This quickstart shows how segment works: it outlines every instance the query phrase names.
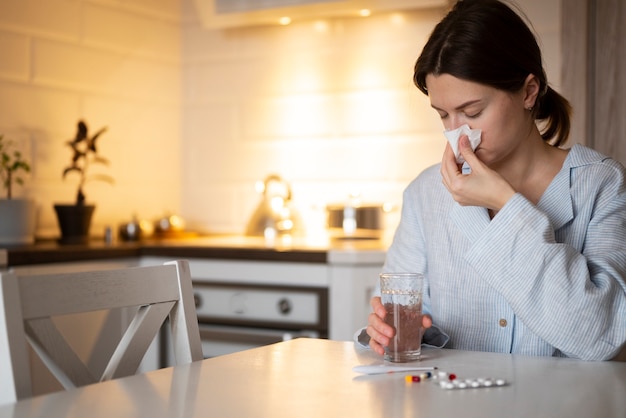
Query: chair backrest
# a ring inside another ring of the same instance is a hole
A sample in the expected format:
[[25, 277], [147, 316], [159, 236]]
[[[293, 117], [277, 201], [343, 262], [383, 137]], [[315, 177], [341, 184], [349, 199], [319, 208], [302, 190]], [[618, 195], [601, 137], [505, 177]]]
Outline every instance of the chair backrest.
[[[65, 389], [135, 374], [148, 348], [163, 324], [169, 318], [176, 365], [203, 359], [193, 294], [189, 265], [187, 261], [172, 261], [164, 265], [60, 274], [52, 274], [18, 277], [12, 272], [0, 272], [0, 372], [0, 404], [15, 401], [32, 395], [32, 389], [27, 342], [58, 381]], [[54, 316], [110, 309], [136, 307], [137, 311], [114, 351], [101, 376], [93, 376], [59, 331], [52, 320]]]

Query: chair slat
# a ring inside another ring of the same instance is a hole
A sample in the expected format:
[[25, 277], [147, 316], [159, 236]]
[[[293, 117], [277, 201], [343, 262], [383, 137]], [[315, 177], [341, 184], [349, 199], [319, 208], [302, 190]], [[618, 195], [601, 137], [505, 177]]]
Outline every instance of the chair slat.
[[15, 295], [19, 293], [16, 275], [10, 272], [0, 272], [0, 374], [0, 404], [4, 403], [13, 402], [19, 399], [32, 396], [32, 391], [30, 379], [30, 368], [26, 341], [23, 337], [24, 333], [21, 315], [21, 299]]
[[[174, 310], [173, 308], [170, 315], [170, 322], [173, 344], [173, 348], [176, 364], [183, 364], [203, 359], [202, 347], [200, 338], [192, 284], [192, 280], [179, 280], [178, 284], [181, 297]], [[191, 278], [190, 268], [188, 263], [167, 262], [166, 265], [170, 264], [175, 266], [179, 277], [187, 277]]]
[[129, 268], [120, 270], [112, 270], [58, 274], [47, 276], [28, 276], [20, 278], [19, 283], [22, 301], [23, 317], [27, 319], [48, 316], [53, 316], [108, 309], [143, 305], [155, 302], [172, 301], [178, 300], [179, 294], [177, 282], [171, 279], [176, 270], [175, 266], [156, 266], [152, 267]]
[[53, 375], [62, 385], [66, 389], [73, 388], [93, 383], [97, 381], [89, 371], [68, 343], [50, 318], [39, 318], [33, 320], [25, 321], [25, 330], [33, 349]]
[[170, 312], [175, 302], [165, 302], [140, 307], [127, 329], [111, 358], [102, 375], [99, 381], [104, 381], [116, 378], [132, 375], [136, 372], [149, 346]]

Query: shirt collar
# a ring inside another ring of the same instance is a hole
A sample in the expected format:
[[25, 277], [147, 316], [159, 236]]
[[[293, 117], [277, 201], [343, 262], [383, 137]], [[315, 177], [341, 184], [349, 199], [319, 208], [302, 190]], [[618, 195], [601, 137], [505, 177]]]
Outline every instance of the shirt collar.
[[[607, 158], [596, 151], [576, 143], [570, 150], [561, 169], [547, 188], [537, 206], [542, 211], [547, 215], [554, 229], [557, 230], [573, 219], [574, 215], [572, 198], [570, 193], [571, 183], [571, 171], [575, 168], [599, 162]], [[479, 207], [463, 207], [457, 204], [452, 215], [458, 225], [470, 236], [475, 236], [489, 224], [487, 209]]]

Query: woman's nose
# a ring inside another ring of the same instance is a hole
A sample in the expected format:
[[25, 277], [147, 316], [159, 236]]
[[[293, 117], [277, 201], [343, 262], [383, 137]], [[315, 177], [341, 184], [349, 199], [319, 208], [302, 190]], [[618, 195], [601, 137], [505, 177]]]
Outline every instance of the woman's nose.
[[451, 115], [450, 117], [450, 121], [451, 127], [449, 128], [453, 130], [460, 127], [467, 122], [464, 119], [461, 115]]
[[454, 130], [458, 128], [463, 125], [464, 121], [463, 123], [460, 119], [461, 118], [450, 116], [447, 121], [445, 125], [445, 129], [448, 130]]

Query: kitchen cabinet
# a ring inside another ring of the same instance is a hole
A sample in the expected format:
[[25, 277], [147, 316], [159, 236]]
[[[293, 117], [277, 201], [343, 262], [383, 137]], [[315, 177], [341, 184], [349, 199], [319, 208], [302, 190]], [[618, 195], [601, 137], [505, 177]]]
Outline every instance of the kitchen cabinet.
[[[287, 287], [310, 287], [328, 290], [328, 338], [339, 340], [350, 340], [358, 327], [364, 325], [369, 311], [369, 301], [374, 290], [384, 259], [384, 252], [379, 252], [366, 259], [348, 259], [330, 260], [326, 263], [309, 263], [224, 260], [214, 260], [189, 258], [193, 281], [198, 284], [216, 282], [243, 285], [253, 285]], [[141, 265], [154, 265], [169, 260], [164, 257], [142, 257]]]
[[[264, 261], [220, 260], [188, 258], [196, 292], [206, 285], [223, 292], [224, 315], [213, 315], [206, 319], [202, 315], [203, 307], [198, 307], [201, 328], [218, 324], [223, 332], [236, 333], [230, 346], [235, 347], [235, 343], [245, 337], [252, 338], [256, 335], [260, 342], [273, 332], [285, 335], [287, 339], [299, 336], [318, 336], [336, 340], [351, 340], [356, 330], [365, 325], [370, 308], [369, 302], [376, 285], [383, 261], [384, 252], [375, 252], [366, 257], [352, 257], [330, 252], [327, 263], [315, 263]], [[309, 313], [314, 310], [318, 316], [294, 321], [293, 315], [301, 310], [299, 304], [306, 304]], [[142, 257], [142, 265], [160, 264], [168, 259], [162, 257]], [[211, 352], [205, 351], [205, 356], [212, 356]], [[229, 351], [222, 351], [215, 354], [224, 354]], [[166, 354], [166, 358], [171, 358], [171, 354]]]

